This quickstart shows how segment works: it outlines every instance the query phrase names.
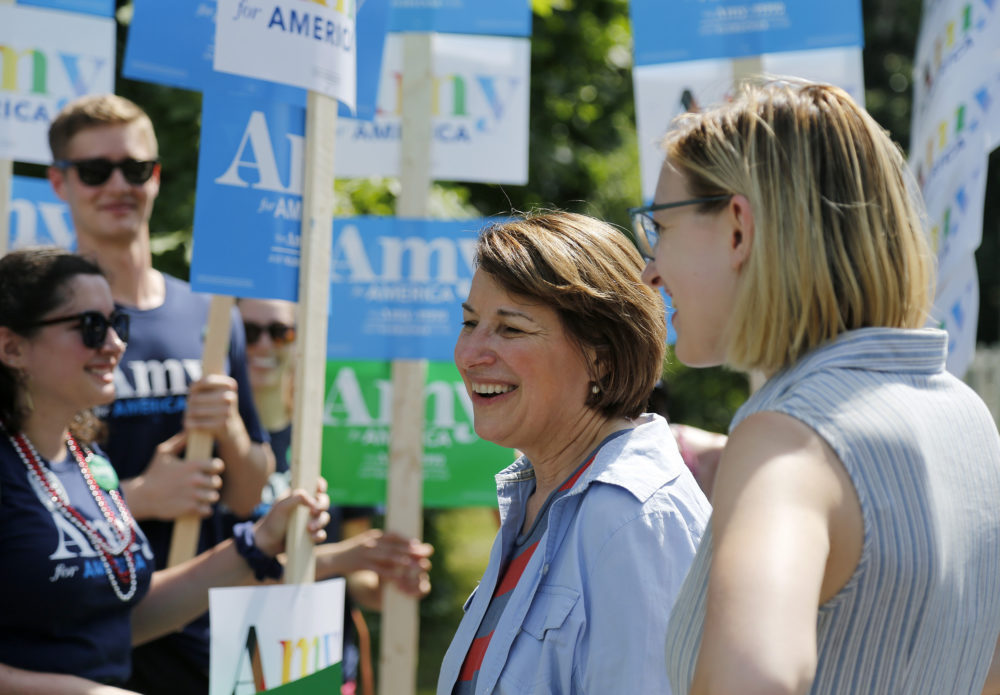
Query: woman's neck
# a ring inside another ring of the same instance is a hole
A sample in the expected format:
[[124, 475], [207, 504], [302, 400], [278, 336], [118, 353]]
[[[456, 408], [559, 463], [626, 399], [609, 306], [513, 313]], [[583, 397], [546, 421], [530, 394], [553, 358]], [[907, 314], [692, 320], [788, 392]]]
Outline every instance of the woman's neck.
[[633, 427], [632, 422], [625, 418], [607, 419], [590, 410], [587, 421], [581, 423], [581, 427], [574, 428], [574, 433], [560, 449], [544, 454], [535, 459], [529, 452], [524, 452], [532, 464], [535, 474], [536, 489], [531, 498], [539, 498], [539, 505], [583, 463], [584, 457], [591, 453], [603, 440], [615, 432]]
[[61, 461], [68, 455], [64, 444], [68, 435], [68, 429], [65, 424], [53, 419], [43, 417], [34, 413], [25, 420], [20, 432], [30, 441], [39, 455], [49, 461]]
[[291, 415], [287, 401], [287, 388], [283, 380], [275, 386], [259, 387], [254, 390], [254, 401], [261, 423], [266, 430], [270, 432], [280, 431], [289, 425], [291, 421]]

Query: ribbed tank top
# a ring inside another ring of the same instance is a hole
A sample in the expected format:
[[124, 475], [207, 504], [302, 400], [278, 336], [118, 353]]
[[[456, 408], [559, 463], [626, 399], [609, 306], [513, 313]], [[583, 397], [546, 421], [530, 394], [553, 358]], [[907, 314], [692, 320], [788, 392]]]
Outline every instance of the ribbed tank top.
[[[1000, 437], [987, 407], [974, 392], [944, 369], [948, 335], [941, 331], [873, 328], [847, 332], [770, 379], [736, 414], [730, 429], [754, 412], [780, 412], [799, 419], [815, 430], [840, 458], [857, 491], [864, 522], [864, 542], [858, 569], [842, 590], [817, 610], [818, 663], [810, 694], [898, 694], [980, 693], [1000, 630]], [[675, 695], [689, 692], [701, 638], [713, 544], [710, 525], [702, 540], [669, 622], [667, 641], [667, 668]]]

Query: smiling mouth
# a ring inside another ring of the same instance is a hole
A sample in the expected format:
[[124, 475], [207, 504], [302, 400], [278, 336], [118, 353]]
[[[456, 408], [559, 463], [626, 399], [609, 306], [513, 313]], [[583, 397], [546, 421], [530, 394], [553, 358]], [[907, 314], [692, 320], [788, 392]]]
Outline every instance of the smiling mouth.
[[510, 392], [518, 388], [512, 385], [488, 384], [472, 383], [472, 391], [478, 396], [486, 398], [493, 398]]

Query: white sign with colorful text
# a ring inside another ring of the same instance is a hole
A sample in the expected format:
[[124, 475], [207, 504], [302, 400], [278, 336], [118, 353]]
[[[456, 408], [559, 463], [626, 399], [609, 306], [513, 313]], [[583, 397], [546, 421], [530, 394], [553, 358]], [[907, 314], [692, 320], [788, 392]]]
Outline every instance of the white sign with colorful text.
[[[530, 41], [523, 38], [436, 34], [432, 38], [433, 67], [431, 177], [441, 180], [525, 184], [528, 176], [528, 140]], [[390, 33], [386, 41], [375, 119], [370, 122], [343, 118], [338, 120], [336, 147], [338, 177], [393, 176], [399, 175], [402, 89], [402, 35]]]
[[353, 0], [218, 0], [216, 23], [214, 66], [216, 70], [304, 88], [321, 93], [336, 99], [353, 109], [356, 97], [356, 63], [355, 4]]
[[345, 591], [345, 580], [338, 578], [310, 584], [293, 584], [209, 589], [209, 600], [211, 624], [209, 694], [213, 695], [254, 694], [308, 677], [342, 662]]
[[87, 94], [112, 92], [114, 81], [115, 21], [109, 18], [77, 13], [0, 4], [0, 141], [0, 158], [42, 164], [52, 162], [46, 135], [51, 121], [68, 101]]
[[[732, 94], [734, 78], [733, 62], [727, 59], [711, 59], [641, 66], [633, 69], [642, 192], [644, 202], [652, 200], [663, 159], [660, 143], [674, 117], [688, 111], [694, 111], [723, 101]], [[796, 51], [762, 55], [762, 65], [764, 74], [790, 76], [834, 84], [844, 89], [861, 105], [864, 99], [863, 72], [861, 51], [857, 46], [805, 51]]]

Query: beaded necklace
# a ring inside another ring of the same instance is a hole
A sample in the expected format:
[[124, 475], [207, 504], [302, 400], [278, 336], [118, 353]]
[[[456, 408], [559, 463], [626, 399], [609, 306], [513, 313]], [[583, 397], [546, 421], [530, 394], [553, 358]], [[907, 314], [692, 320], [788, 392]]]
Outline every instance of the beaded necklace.
[[[71, 434], [67, 436], [67, 444], [82, 473], [91, 494], [108, 524], [112, 541], [99, 532], [80, 512], [71, 505], [64, 488], [49, 477], [54, 475], [44, 466], [43, 461], [29, 440], [21, 433], [14, 435], [7, 434], [9, 439], [27, 469], [29, 477], [44, 489], [54, 507], [71, 523], [84, 533], [97, 550], [112, 589], [120, 601], [127, 602], [135, 595], [137, 584], [134, 558], [130, 547], [136, 538], [133, 519], [117, 490], [108, 490], [121, 518], [116, 518], [114, 513], [109, 507], [90, 471], [89, 462], [92, 455], [89, 450], [83, 451]], [[122, 571], [115, 560], [119, 556], [124, 558], [127, 569]], [[127, 579], [128, 591], [122, 591], [122, 582]]]

